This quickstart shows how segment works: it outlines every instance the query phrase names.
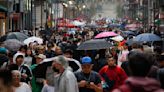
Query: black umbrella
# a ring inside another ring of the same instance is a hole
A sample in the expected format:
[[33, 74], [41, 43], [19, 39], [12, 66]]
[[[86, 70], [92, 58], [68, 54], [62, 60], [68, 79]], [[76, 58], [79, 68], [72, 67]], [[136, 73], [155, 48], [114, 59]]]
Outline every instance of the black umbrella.
[[9, 39], [16, 39], [22, 42], [29, 37], [23, 33], [19, 32], [12, 32], [10, 33], [9, 33], [5, 35], [0, 38], [0, 42], [1, 40], [2, 42]]
[[[51, 66], [53, 62], [53, 60], [55, 57], [51, 58], [48, 58], [43, 61], [37, 66], [36, 67], [33, 71], [33, 72], [35, 75], [35, 77], [40, 78], [45, 78], [46, 76], [46, 74], [47, 68]], [[73, 72], [80, 71], [81, 71], [81, 63], [80, 65], [79, 61], [75, 60], [76, 59], [66, 58], [68, 60], [69, 64], [69, 65], [72, 69]]]
[[86, 41], [82, 43], [78, 46], [77, 50], [94, 50], [105, 49], [111, 47], [112, 45], [104, 39], [93, 39]]

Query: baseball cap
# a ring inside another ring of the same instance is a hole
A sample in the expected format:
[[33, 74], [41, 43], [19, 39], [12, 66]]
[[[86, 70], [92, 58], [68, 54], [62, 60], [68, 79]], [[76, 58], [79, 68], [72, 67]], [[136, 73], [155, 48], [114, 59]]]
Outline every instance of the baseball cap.
[[82, 64], [91, 64], [92, 63], [92, 59], [90, 57], [86, 56], [82, 58]]
[[35, 57], [37, 58], [46, 59], [46, 56], [42, 54], [40, 54]]

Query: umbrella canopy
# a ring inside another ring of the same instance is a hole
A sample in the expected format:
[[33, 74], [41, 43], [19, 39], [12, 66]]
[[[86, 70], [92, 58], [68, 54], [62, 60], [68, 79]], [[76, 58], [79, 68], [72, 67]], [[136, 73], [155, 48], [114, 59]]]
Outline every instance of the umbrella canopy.
[[23, 43], [15, 39], [9, 39], [5, 41], [4, 44], [5, 48], [6, 48], [10, 51], [18, 51], [21, 46], [24, 45]]
[[128, 36], [128, 35], [132, 35], [135, 36], [136, 34], [132, 31], [122, 31], [122, 33]]
[[31, 37], [30, 37], [24, 40], [23, 43], [26, 43], [24, 44], [29, 45], [30, 42], [35, 42], [35, 41], [39, 43], [39, 44], [43, 44], [43, 39], [38, 37], [33, 36]]
[[85, 22], [81, 22], [76, 20], [72, 22], [75, 26], [85, 26], [86, 25]]
[[99, 38], [103, 38], [115, 36], [119, 35], [114, 32], [102, 32], [98, 34], [94, 37], [97, 39]]
[[160, 41], [162, 39], [160, 37], [154, 34], [150, 33], [144, 33], [142, 34], [141, 34], [135, 37], [134, 40], [135, 41], [141, 41], [139, 42], [144, 41], [148, 42], [151, 41]]
[[[55, 57], [51, 58], [48, 58], [44, 60], [37, 66], [36, 67], [34, 71], [35, 71], [36, 77], [43, 78], [45, 78], [46, 74], [47, 67], [52, 66], [52, 65], [54, 58], [57, 58]], [[82, 70], [81, 65], [79, 62], [80, 61], [74, 60], [76, 59], [66, 58], [69, 63], [69, 65], [72, 69], [74, 72], [79, 71], [81, 71]], [[77, 67], [79, 68], [76, 68]]]
[[137, 30], [138, 29], [140, 25], [138, 24], [129, 24], [124, 27], [130, 30]]
[[9, 33], [5, 35], [0, 38], [0, 41], [4, 41], [10, 39], [16, 39], [22, 42], [29, 37], [23, 33], [19, 32], [12, 32], [10, 33]]
[[138, 41], [134, 41], [134, 38], [130, 39], [129, 38], [126, 42], [126, 43], [128, 46], [132, 46], [134, 44], [142, 44], [142, 42]]
[[116, 36], [109, 39], [119, 42], [124, 40], [124, 38], [120, 35]]
[[94, 50], [105, 49], [110, 47], [113, 46], [104, 39], [92, 39], [87, 41], [86, 41], [82, 43], [78, 46], [77, 50]]
[[65, 27], [70, 28], [74, 28], [77, 27], [73, 24], [69, 23], [58, 23], [58, 27]]

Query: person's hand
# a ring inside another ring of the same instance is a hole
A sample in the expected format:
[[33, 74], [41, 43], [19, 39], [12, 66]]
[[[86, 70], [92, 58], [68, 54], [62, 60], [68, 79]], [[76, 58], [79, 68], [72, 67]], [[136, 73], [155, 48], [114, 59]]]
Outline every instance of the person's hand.
[[94, 82], [90, 82], [90, 86], [88, 86], [92, 89], [95, 89], [96, 84], [95, 86]]
[[23, 73], [22, 75], [21, 73], [21, 77], [24, 79], [26, 79], [28, 77], [27, 74]]
[[87, 83], [85, 80], [83, 80], [79, 82], [79, 87], [85, 87]]

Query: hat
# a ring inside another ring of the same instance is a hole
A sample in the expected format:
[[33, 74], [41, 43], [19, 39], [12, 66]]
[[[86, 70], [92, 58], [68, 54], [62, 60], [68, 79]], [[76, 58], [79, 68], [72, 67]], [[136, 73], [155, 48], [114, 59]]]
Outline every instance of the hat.
[[46, 56], [42, 54], [40, 54], [35, 57], [37, 58], [46, 59]]
[[92, 59], [90, 57], [86, 56], [87, 57], [83, 57], [82, 60], [82, 64], [91, 64], [92, 63]]
[[44, 46], [40, 45], [39, 46], [38, 44], [37, 49], [44, 49]]
[[0, 47], [0, 54], [7, 54], [7, 49], [3, 47]]

